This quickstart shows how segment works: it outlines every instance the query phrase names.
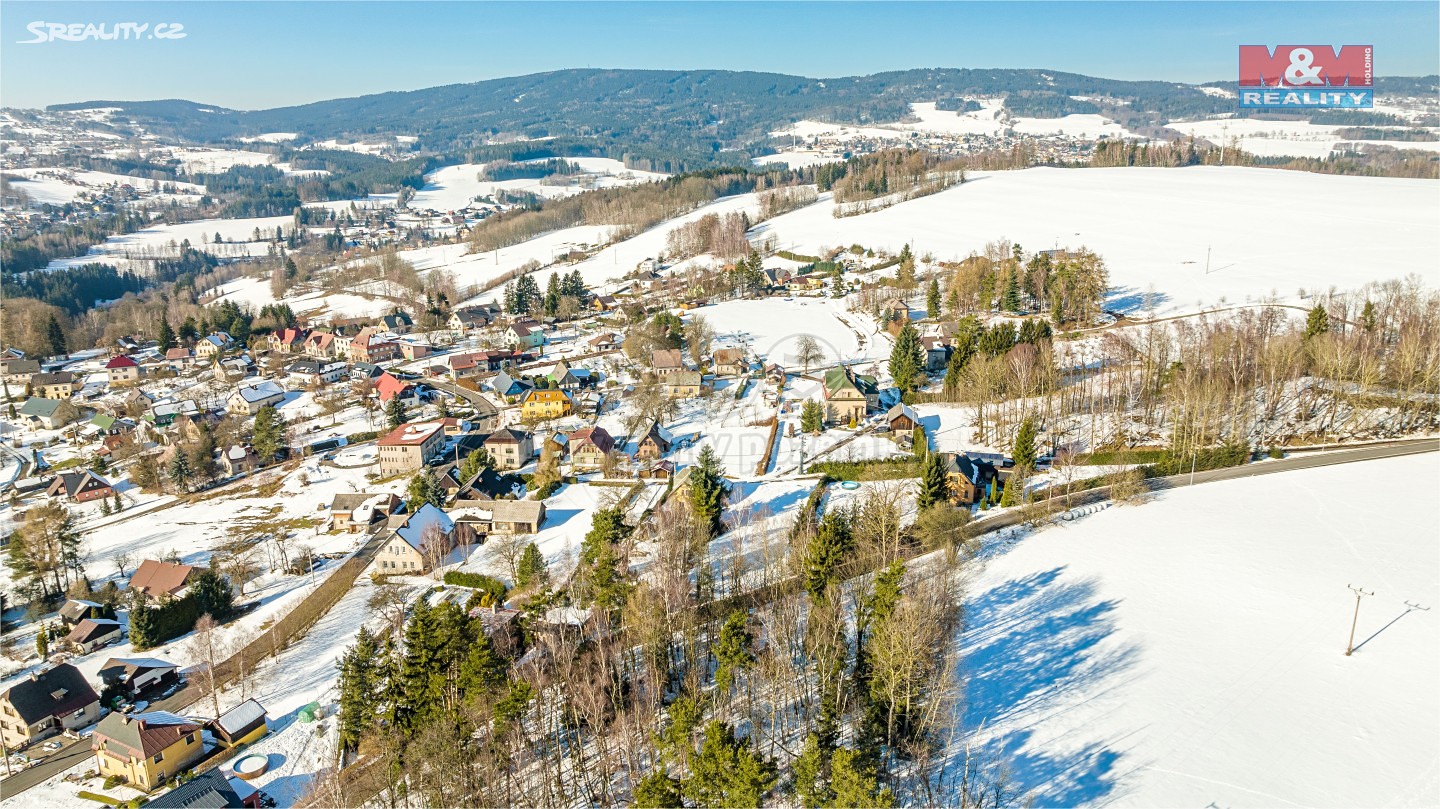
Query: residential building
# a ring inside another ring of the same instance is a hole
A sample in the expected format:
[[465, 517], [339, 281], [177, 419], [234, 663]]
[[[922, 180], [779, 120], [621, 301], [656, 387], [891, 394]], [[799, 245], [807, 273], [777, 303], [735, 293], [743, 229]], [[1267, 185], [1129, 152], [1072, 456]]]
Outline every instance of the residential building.
[[519, 379], [511, 375], [508, 371], [503, 370], [489, 381], [490, 388], [508, 402], [517, 401], [533, 388], [533, 384], [525, 380]]
[[666, 395], [672, 398], [694, 398], [700, 395], [703, 385], [703, 378], [701, 373], [697, 371], [680, 371], [682, 372], [668, 374], [662, 378], [661, 384]]
[[615, 448], [615, 440], [603, 427], [594, 426], [577, 430], [569, 436], [568, 443], [572, 465], [578, 469], [599, 469], [605, 464], [606, 458]]
[[272, 333], [268, 339], [268, 344], [271, 351], [283, 354], [302, 353], [306, 341], [310, 334], [309, 330], [297, 328], [285, 328]]
[[127, 588], [138, 591], [149, 599], [158, 599], [163, 596], [182, 597], [195, 570], [192, 566], [148, 559], [142, 561], [129, 580]]
[[484, 447], [494, 460], [495, 468], [500, 471], [512, 471], [524, 466], [535, 453], [530, 433], [507, 428], [503, 428], [491, 434], [484, 443]]
[[335, 343], [335, 336], [332, 332], [313, 331], [303, 341], [302, 348], [303, 354], [319, 359], [329, 359], [337, 357], [337, 349]]
[[621, 347], [622, 340], [618, 335], [613, 332], [607, 331], [588, 339], [587, 343], [593, 351], [602, 352], [615, 350]]
[[416, 388], [413, 384], [399, 379], [391, 374], [386, 372], [375, 380], [375, 387], [377, 395], [382, 403], [387, 403], [391, 400], [398, 398], [407, 406], [412, 406], [418, 403]]
[[179, 682], [179, 667], [175, 664], [156, 658], [109, 658], [100, 668], [98, 674], [104, 686], [118, 690], [128, 697], [138, 696], [148, 691], [163, 689]]
[[413, 513], [393, 516], [386, 525], [392, 532], [389, 539], [376, 556], [374, 564], [377, 570], [384, 575], [423, 575], [445, 560], [455, 546], [455, 525], [449, 516], [428, 502]]
[[14, 386], [22, 389], [31, 382], [34, 375], [40, 373], [41, 367], [38, 360], [21, 358], [0, 360], [0, 382], [7, 386]]
[[397, 310], [396, 311], [381, 318], [381, 327], [388, 331], [398, 335], [403, 335], [409, 333], [413, 327], [413, 322], [410, 316], [403, 311]]
[[200, 411], [195, 402], [190, 400], [159, 402], [151, 405], [148, 419], [157, 427], [166, 427], [171, 425], [180, 417], [194, 417], [199, 415]]
[[117, 620], [100, 618], [85, 618], [74, 626], [64, 639], [66, 645], [78, 648], [82, 654], [87, 654], [110, 643], [120, 640], [123, 634], [122, 626]]
[[226, 777], [220, 768], [216, 767], [205, 771], [188, 781], [150, 799], [146, 804], [147, 809], [249, 809], [261, 809], [261, 793], [242, 779]]
[[542, 326], [534, 321], [523, 321], [510, 324], [502, 336], [508, 346], [518, 350], [540, 347], [548, 343], [548, 338]]
[[311, 357], [307, 357], [296, 361], [287, 368], [287, 372], [294, 381], [292, 384], [299, 387], [308, 387], [312, 385], [327, 385], [342, 381], [348, 376], [349, 368], [348, 364], [342, 361], [326, 360]]
[[371, 493], [359, 492], [336, 494], [331, 502], [330, 509], [332, 528], [354, 533], [366, 530], [375, 523], [383, 522], [399, 509], [401, 502], [399, 497], [391, 493]]
[[491, 507], [491, 519], [490, 532], [501, 534], [526, 534], [538, 532], [545, 516], [545, 507], [543, 501], [533, 500], [496, 500]]
[[196, 356], [205, 359], [209, 359], [234, 347], [234, 342], [230, 335], [224, 332], [214, 332], [198, 340], [195, 349]]
[[418, 471], [433, 458], [445, 443], [445, 435], [441, 424], [434, 422], [401, 425], [377, 442], [381, 475], [386, 477]]
[[84, 502], [111, 497], [115, 494], [112, 484], [92, 471], [86, 470], [78, 472], [62, 472], [53, 479], [46, 493], [51, 497], [63, 496], [71, 502]]
[[43, 373], [32, 375], [30, 382], [33, 395], [54, 400], [67, 400], [82, 388], [81, 383], [71, 372], [62, 371], [54, 373]]
[[718, 376], [728, 376], [737, 377], [745, 375], [748, 371], [748, 364], [745, 360], [743, 350], [738, 348], [715, 349], [712, 356], [714, 373]]
[[654, 375], [662, 378], [671, 374], [680, 373], [686, 370], [681, 349], [661, 349], [652, 352], [651, 361], [651, 370]]
[[921, 424], [918, 417], [908, 405], [901, 403], [896, 403], [885, 415], [886, 422], [892, 431], [896, 433], [908, 433]]
[[469, 332], [484, 328], [490, 324], [491, 319], [487, 313], [482, 310], [474, 308], [467, 308], [453, 310], [447, 324], [452, 331]]
[[220, 464], [226, 475], [231, 476], [249, 473], [257, 469], [262, 465], [260, 457], [251, 446], [235, 444], [220, 451]]
[[398, 358], [400, 354], [397, 344], [374, 327], [367, 327], [350, 339], [346, 348], [347, 354], [352, 362], [360, 362], [377, 363]]
[[543, 389], [535, 388], [524, 394], [521, 404], [521, 416], [523, 420], [532, 421], [561, 417], [570, 414], [573, 410], [573, 404], [569, 396], [565, 391], [551, 388]]
[[164, 363], [177, 372], [186, 369], [192, 364], [194, 356], [191, 349], [183, 347], [173, 347], [165, 352], [164, 357]]
[[636, 444], [636, 460], [654, 461], [669, 453], [673, 447], [673, 436], [657, 422], [653, 422]]
[[138, 383], [142, 375], [141, 367], [135, 360], [126, 355], [120, 354], [111, 358], [105, 366], [109, 382], [112, 386]]
[[32, 673], [0, 694], [0, 736], [11, 751], [67, 730], [78, 730], [99, 720], [99, 697], [84, 676], [76, 667], [67, 663]]
[[253, 415], [266, 406], [277, 406], [285, 400], [285, 390], [276, 382], [265, 380], [252, 385], [239, 387], [232, 393], [227, 402], [227, 409], [230, 413], [240, 415]]
[[567, 364], [562, 361], [550, 369], [545, 375], [552, 385], [567, 392], [572, 392], [579, 389], [581, 385], [580, 377], [573, 373]]
[[961, 453], [940, 453], [945, 465], [947, 481], [950, 497], [954, 502], [964, 505], [974, 504], [989, 495], [998, 478], [997, 470], [990, 462]]
[[47, 429], [59, 429], [69, 425], [77, 411], [67, 400], [45, 398], [37, 396], [29, 399], [20, 407], [18, 412], [20, 416], [39, 423]]
[[94, 730], [91, 747], [96, 753], [100, 776], [117, 777], [132, 785], [148, 791], [160, 786], [203, 756], [202, 724], [163, 710], [132, 715], [117, 712], [109, 714]]
[[111, 611], [108, 616], [106, 607], [96, 602], [80, 599], [67, 599], [58, 611], [62, 624], [72, 627], [87, 618], [97, 618], [108, 617], [114, 613]]
[[857, 375], [848, 367], [838, 367], [827, 370], [823, 380], [823, 393], [826, 411], [825, 416], [828, 423], [837, 425], [856, 424], [863, 421], [869, 409], [878, 406], [878, 389], [872, 377]]

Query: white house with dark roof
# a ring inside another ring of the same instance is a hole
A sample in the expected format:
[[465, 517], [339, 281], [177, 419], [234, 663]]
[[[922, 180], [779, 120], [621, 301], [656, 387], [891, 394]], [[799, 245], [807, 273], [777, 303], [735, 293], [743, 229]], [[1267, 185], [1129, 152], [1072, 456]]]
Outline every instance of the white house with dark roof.
[[239, 387], [231, 395], [227, 403], [227, 411], [239, 415], [253, 415], [266, 406], [276, 406], [283, 402], [285, 397], [285, 390], [275, 382], [267, 380], [252, 385]]

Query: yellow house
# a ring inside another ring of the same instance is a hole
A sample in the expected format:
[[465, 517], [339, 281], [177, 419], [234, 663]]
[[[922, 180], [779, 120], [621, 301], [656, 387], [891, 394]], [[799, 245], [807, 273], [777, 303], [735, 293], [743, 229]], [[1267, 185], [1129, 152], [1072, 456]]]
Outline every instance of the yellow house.
[[560, 417], [570, 414], [574, 408], [568, 395], [565, 391], [557, 389], [532, 389], [526, 393], [521, 405], [521, 413], [522, 419], [529, 421]]
[[49, 399], [68, 400], [74, 394], [80, 390], [81, 385], [77, 382], [72, 373], [63, 371], [58, 373], [36, 374], [32, 377], [30, 382], [34, 395]]
[[152, 790], [186, 769], [203, 755], [202, 728], [200, 724], [167, 712], [158, 711], [131, 715], [112, 713], [99, 723], [92, 737], [92, 748], [96, 753], [101, 777], [118, 776], [130, 784], [146, 790]]

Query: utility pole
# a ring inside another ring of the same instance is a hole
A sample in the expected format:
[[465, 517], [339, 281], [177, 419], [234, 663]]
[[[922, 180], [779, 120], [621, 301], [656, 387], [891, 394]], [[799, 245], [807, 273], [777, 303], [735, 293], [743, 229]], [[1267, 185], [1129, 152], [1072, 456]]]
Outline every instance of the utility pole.
[[1375, 595], [1373, 591], [1366, 591], [1361, 588], [1351, 585], [1347, 585], [1348, 589], [1352, 590], [1356, 595], [1356, 602], [1354, 616], [1352, 619], [1352, 626], [1345, 655], [1350, 657], [1354, 649], [1354, 637], [1356, 626], [1358, 622], [1358, 613], [1362, 597]]
[[1207, 260], [1205, 269], [1205, 273], [1208, 277], [1210, 271], [1211, 259], [1211, 252], [1212, 248], [1209, 246], [1207, 246]]
[[1194, 452], [1192, 455], [1192, 467], [1190, 473], [1188, 486], [1193, 486], [1198, 456], [1198, 452]]

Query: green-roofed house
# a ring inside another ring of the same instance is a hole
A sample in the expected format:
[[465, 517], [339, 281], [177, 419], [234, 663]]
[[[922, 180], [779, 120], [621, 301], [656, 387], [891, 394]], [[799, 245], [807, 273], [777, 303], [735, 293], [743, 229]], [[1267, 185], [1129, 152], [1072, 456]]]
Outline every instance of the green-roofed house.
[[825, 415], [827, 423], [839, 425], [861, 423], [870, 409], [879, 408], [879, 389], [874, 377], [855, 374], [849, 367], [838, 367], [826, 371], [824, 378]]
[[18, 413], [25, 418], [37, 420], [48, 429], [59, 429], [69, 424], [75, 413], [74, 405], [67, 407], [61, 407], [69, 403], [62, 400], [39, 397], [33, 397], [24, 403]]

